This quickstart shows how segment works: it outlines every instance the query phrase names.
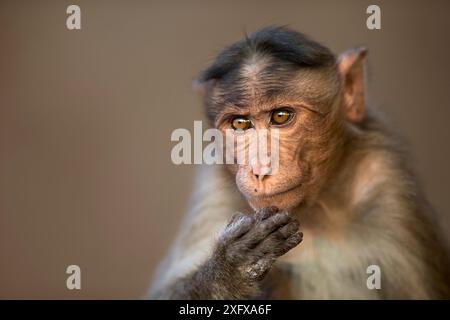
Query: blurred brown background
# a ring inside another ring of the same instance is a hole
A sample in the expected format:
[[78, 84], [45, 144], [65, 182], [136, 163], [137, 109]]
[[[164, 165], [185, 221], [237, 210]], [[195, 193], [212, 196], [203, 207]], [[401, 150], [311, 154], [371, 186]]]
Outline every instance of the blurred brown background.
[[[399, 1], [384, 3], [377, 1], [218, 1], [213, 4], [209, 1], [4, 1], [0, 1], [0, 298], [139, 298], [147, 288], [152, 271], [167, 249], [178, 227], [190, 190], [194, 166], [174, 166], [170, 159], [170, 133], [176, 128], [193, 128], [193, 120], [202, 118], [198, 97], [191, 90], [191, 81], [223, 46], [242, 37], [244, 33], [271, 24], [286, 24], [313, 37], [338, 52], [363, 43], [369, 48], [371, 99], [383, 109], [411, 144], [412, 157], [429, 198], [439, 212], [444, 230], [450, 230], [450, 153], [448, 148], [450, 107], [449, 72], [450, 47], [448, 42], [450, 1]], [[80, 265], [82, 272], [82, 291], [67, 291], [65, 269], [70, 264]], [[366, 7], [371, 4], [380, 4], [382, 12], [382, 31], [371, 31], [366, 28]], [[66, 8], [70, 3], [81, 6], [82, 31], [66, 30]]]

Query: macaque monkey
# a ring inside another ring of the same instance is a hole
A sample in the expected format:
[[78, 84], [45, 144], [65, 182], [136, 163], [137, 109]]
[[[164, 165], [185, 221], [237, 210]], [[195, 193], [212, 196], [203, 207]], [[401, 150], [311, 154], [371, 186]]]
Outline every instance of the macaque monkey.
[[[433, 212], [423, 195], [409, 166], [409, 158], [398, 139], [378, 113], [366, 103], [365, 63], [368, 50], [364, 48], [352, 49], [336, 57], [329, 49], [301, 34], [284, 27], [268, 27], [252, 34], [225, 49], [199, 77], [197, 84], [201, 89], [207, 116], [212, 126], [220, 130], [279, 129], [279, 168], [275, 174], [266, 174], [257, 163], [204, 166], [199, 171], [189, 211], [176, 241], [156, 274], [150, 293], [151, 298], [168, 299], [411, 299], [450, 298], [450, 267], [447, 255], [432, 216]], [[379, 288], [369, 288], [367, 269], [371, 265], [379, 266], [381, 282]]]

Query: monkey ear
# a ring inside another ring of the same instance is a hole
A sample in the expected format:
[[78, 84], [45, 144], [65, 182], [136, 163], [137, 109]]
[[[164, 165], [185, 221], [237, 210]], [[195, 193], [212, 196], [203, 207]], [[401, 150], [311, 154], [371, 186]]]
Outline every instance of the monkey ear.
[[364, 118], [365, 112], [365, 60], [367, 53], [367, 49], [363, 47], [360, 48], [350, 49], [339, 56], [338, 63], [339, 72], [341, 77], [343, 102], [344, 111], [348, 120], [355, 123], [359, 122]]

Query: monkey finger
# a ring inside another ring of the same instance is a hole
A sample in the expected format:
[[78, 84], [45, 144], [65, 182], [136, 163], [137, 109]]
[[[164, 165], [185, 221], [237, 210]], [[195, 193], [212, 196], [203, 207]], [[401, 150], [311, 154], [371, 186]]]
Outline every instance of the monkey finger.
[[280, 237], [280, 233], [273, 233], [262, 242], [258, 245], [257, 249], [263, 254], [269, 257], [276, 258], [284, 254], [299, 244], [302, 240], [303, 234], [296, 229], [293, 234], [292, 232], [287, 238], [281, 239]]
[[256, 220], [260, 221], [264, 220], [268, 218], [274, 214], [279, 212], [279, 209], [276, 207], [274, 206], [270, 206], [272, 207], [268, 207], [258, 210], [255, 216], [256, 218]]
[[253, 225], [254, 221], [252, 218], [243, 214], [235, 215], [222, 233], [220, 240], [227, 242], [237, 238], [241, 237], [249, 231]]
[[292, 221], [277, 230], [277, 236], [282, 239], [286, 239], [299, 230], [299, 223], [297, 220], [293, 219]]
[[227, 225], [227, 227], [231, 225], [239, 219], [243, 217], [244, 216], [246, 215], [240, 212], [235, 212], [237, 213], [234, 213]]
[[286, 252], [290, 250], [295, 247], [302, 242], [303, 238], [303, 233], [299, 231], [290, 236], [285, 242], [285, 247], [287, 250]]
[[275, 230], [289, 223], [292, 219], [288, 214], [287, 212], [280, 212], [282, 213], [277, 213], [260, 222], [258, 225], [261, 232], [267, 236], [267, 235], [271, 233]]
[[297, 231], [282, 242], [278, 244], [280, 244], [274, 252], [277, 257], [284, 255], [286, 253], [295, 247], [302, 241], [303, 237], [303, 233], [298, 231]]
[[257, 223], [251, 231], [246, 234], [247, 240], [250, 247], [253, 247], [257, 245], [262, 241], [275, 230], [285, 225], [291, 221], [291, 217], [285, 212], [281, 212], [283, 213], [278, 213], [264, 220]]

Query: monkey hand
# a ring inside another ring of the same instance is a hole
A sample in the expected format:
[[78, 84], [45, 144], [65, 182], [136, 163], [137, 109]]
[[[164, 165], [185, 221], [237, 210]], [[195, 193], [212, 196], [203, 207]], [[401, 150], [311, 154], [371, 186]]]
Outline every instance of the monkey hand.
[[250, 216], [239, 213], [235, 214], [221, 235], [215, 255], [219, 259], [231, 269], [235, 275], [239, 276], [244, 280], [261, 280], [270, 269], [276, 259], [298, 245], [302, 240], [303, 235], [299, 230], [299, 226], [298, 221], [294, 219], [285, 212], [278, 212], [277, 207], [269, 207], [257, 211], [255, 215]]
[[302, 240], [302, 234], [299, 230], [299, 223], [285, 212], [279, 212], [275, 206], [259, 210], [252, 216], [239, 213], [234, 215], [220, 236], [212, 256], [194, 272], [179, 279], [171, 285], [156, 293], [157, 297], [173, 299], [252, 299], [261, 297], [261, 281], [270, 269], [277, 258], [284, 254], [299, 244]]

